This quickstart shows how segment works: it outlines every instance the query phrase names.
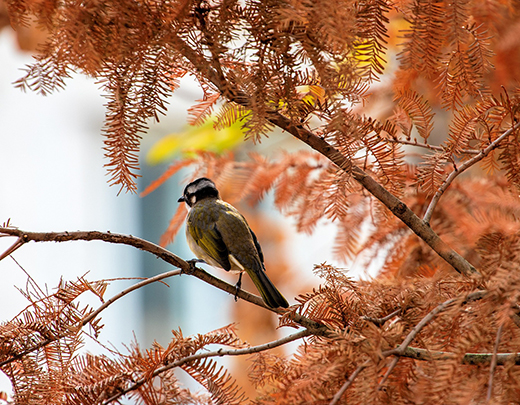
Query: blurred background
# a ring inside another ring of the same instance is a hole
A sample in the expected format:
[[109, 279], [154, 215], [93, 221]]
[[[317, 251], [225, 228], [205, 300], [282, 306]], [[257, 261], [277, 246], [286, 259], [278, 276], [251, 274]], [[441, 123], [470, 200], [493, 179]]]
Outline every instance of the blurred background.
[[[95, 230], [134, 235], [157, 243], [178, 206], [177, 201], [187, 181], [188, 171], [179, 173], [160, 188], [144, 198], [129, 194], [118, 194], [119, 188], [108, 186], [103, 153], [104, 99], [95, 81], [76, 74], [68, 82], [65, 90], [46, 96], [22, 92], [12, 84], [23, 75], [22, 68], [33, 61], [32, 54], [43, 39], [39, 30], [26, 28], [13, 31], [0, 8], [0, 225], [9, 220], [11, 225], [30, 231], [60, 231]], [[232, 297], [188, 276], [181, 276], [148, 286], [121, 299], [103, 313], [104, 330], [99, 340], [123, 352], [134, 338], [144, 351], [155, 341], [166, 346], [171, 338], [171, 330], [181, 328], [184, 334], [204, 333], [237, 321], [239, 336], [253, 344], [265, 343], [293, 330], [276, 330], [277, 320], [275, 316], [244, 302], [235, 303]], [[0, 321], [10, 320], [26, 306], [27, 302], [17, 288], [25, 290], [29, 274], [41, 288], [52, 294], [62, 279], [73, 281], [82, 276], [89, 280], [149, 277], [172, 269], [156, 258], [130, 247], [99, 242], [69, 242], [65, 243], [29, 243], [0, 263]], [[291, 220], [272, 209], [271, 194], [256, 208], [240, 207], [258, 236], [266, 257], [266, 268], [273, 281], [292, 304], [297, 294], [317, 286], [319, 282], [312, 274], [313, 265], [324, 262], [333, 263], [332, 247], [335, 231], [331, 225], [322, 225], [310, 236], [295, 233]], [[139, 192], [165, 171], [169, 163], [150, 164], [147, 153], [169, 134], [187, 131], [187, 110], [202, 93], [188, 77], [171, 99], [168, 114], [158, 123], [153, 123], [143, 140]], [[242, 142], [237, 147], [268, 155], [297, 147], [288, 135], [272, 136], [257, 146]], [[187, 260], [194, 257], [186, 245], [183, 228], [168, 249]], [[112, 281], [104, 298], [109, 298], [138, 280]], [[245, 386], [247, 363], [245, 359], [233, 365], [232, 372]], [[236, 277], [208, 267], [210, 272], [232, 283], [236, 283]], [[98, 354], [103, 349], [93, 342], [86, 341], [85, 350]], [[0, 391], [11, 392], [9, 381], [0, 373]], [[4, 251], [14, 242], [14, 238], [1, 238], [0, 251]], [[81, 301], [96, 307], [101, 303], [85, 296]], [[244, 280], [243, 288], [256, 293], [250, 280]]]

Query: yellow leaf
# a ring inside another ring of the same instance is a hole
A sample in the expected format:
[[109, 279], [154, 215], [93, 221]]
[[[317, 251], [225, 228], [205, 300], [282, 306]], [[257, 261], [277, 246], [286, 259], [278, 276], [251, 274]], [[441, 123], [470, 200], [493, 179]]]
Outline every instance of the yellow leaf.
[[239, 144], [244, 140], [244, 133], [239, 122], [225, 128], [218, 130], [214, 129], [214, 123], [210, 120], [203, 125], [198, 127], [188, 127], [185, 132], [168, 134], [153, 145], [147, 154], [146, 158], [148, 163], [154, 165], [170, 161], [177, 156], [188, 157], [197, 151], [209, 151], [218, 153], [235, 148]]

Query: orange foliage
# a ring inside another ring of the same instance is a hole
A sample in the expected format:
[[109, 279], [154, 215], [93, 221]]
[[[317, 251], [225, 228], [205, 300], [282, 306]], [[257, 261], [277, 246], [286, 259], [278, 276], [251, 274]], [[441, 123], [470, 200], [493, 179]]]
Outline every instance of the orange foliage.
[[[97, 77], [108, 99], [104, 136], [110, 182], [135, 192], [140, 138], [145, 134], [149, 119], [156, 119], [166, 111], [168, 99], [185, 73], [197, 78], [205, 96], [190, 109], [190, 122], [200, 125], [218, 103], [216, 126], [221, 127], [241, 121], [248, 137], [258, 141], [276, 126], [299, 139], [312, 148], [266, 157], [253, 153], [237, 161], [233, 155], [201, 153], [197, 158], [174, 163], [146, 192], [154, 189], [183, 166], [194, 165], [193, 177], [211, 176], [227, 201], [255, 204], [272, 191], [276, 208], [295, 219], [297, 230], [311, 233], [320, 220], [338, 224], [334, 250], [339, 260], [352, 261], [365, 268], [380, 262], [378, 279], [354, 282], [342, 271], [326, 263], [314, 267], [323, 283], [300, 296], [279, 321], [282, 327], [304, 328], [308, 337], [290, 359], [266, 351], [271, 345], [248, 348], [232, 326], [189, 338], [175, 331], [170, 345], [143, 351], [136, 345], [112, 358], [76, 354], [90, 309], [76, 306], [69, 298], [90, 290], [102, 296], [105, 284], [82, 282], [64, 285], [59, 294], [46, 295], [34, 287], [26, 294], [31, 305], [18, 316], [0, 327], [0, 367], [13, 383], [16, 403], [92, 404], [119, 401], [123, 395], [144, 403], [246, 403], [239, 384], [207, 355], [207, 345], [230, 346], [234, 351], [227, 355], [252, 354], [250, 377], [257, 390], [250, 404], [418, 403], [422, 404], [519, 403], [520, 294], [520, 159], [519, 126], [520, 95], [516, 86], [520, 76], [519, 17], [517, 4], [510, 0], [380, 0], [258, 1], [124, 0], [71, 2], [6, 0], [11, 20], [19, 25], [34, 19], [50, 33], [34, 63], [16, 85], [46, 94], [64, 86], [71, 70]], [[206, 395], [195, 395], [181, 388], [171, 369], [181, 367], [205, 388]], [[163, 246], [172, 240], [184, 217], [179, 208], [163, 238]], [[273, 327], [270, 312], [254, 320]], [[280, 269], [271, 275], [284, 274], [284, 261], [266, 267]], [[384, 76], [387, 65], [394, 68], [395, 76]], [[90, 324], [99, 333], [99, 317]]]

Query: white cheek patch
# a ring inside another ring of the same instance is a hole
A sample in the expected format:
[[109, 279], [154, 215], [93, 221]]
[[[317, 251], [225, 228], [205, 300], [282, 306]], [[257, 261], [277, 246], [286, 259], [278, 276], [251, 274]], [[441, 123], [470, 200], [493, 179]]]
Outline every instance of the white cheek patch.
[[189, 198], [190, 206], [193, 206], [197, 200], [196, 196], [195, 195], [191, 195]]

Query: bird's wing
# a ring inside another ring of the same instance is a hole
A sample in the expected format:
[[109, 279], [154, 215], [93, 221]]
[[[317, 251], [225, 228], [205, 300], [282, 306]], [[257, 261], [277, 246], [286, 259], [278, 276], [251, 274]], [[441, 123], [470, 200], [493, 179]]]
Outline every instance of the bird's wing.
[[231, 270], [231, 264], [229, 260], [229, 252], [216, 225], [215, 224], [212, 228], [204, 230], [202, 228], [195, 226], [189, 226], [188, 230], [195, 241], [212, 259], [219, 263], [220, 267], [227, 271]]
[[264, 262], [264, 258], [262, 250], [260, 245], [254, 232], [250, 229], [251, 235], [255, 246], [262, 264], [262, 266]]

